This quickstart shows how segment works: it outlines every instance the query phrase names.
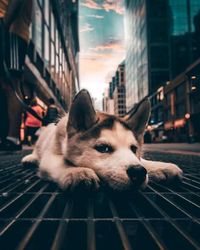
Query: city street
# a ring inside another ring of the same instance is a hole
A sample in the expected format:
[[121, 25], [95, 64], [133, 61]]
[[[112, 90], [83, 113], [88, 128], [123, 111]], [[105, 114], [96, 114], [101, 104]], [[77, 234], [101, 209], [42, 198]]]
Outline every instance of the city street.
[[105, 250], [116, 249], [120, 250], [133, 248], [138, 249], [200, 249], [200, 243], [199, 235], [200, 227], [200, 156], [196, 150], [192, 151], [193, 145], [185, 145], [181, 149], [178, 145], [154, 145], [146, 145], [145, 158], [150, 159], [173, 162], [179, 165], [184, 171], [185, 175], [182, 184], [178, 183], [171, 185], [161, 184], [150, 184], [144, 191], [125, 195], [118, 193], [112, 194], [101, 191], [91, 195], [89, 194], [79, 197], [73, 196], [69, 193], [63, 193], [55, 184], [40, 180], [36, 175], [35, 169], [24, 169], [20, 163], [21, 157], [31, 151], [26, 148], [23, 152], [13, 153], [0, 153], [0, 166], [0, 244], [6, 249], [46, 249], [67, 249], [82, 249], [96, 249]]

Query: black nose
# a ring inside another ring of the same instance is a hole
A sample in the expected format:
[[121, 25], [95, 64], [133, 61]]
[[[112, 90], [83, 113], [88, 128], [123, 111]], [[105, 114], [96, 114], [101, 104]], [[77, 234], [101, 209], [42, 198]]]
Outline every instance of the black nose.
[[132, 165], [127, 169], [127, 173], [129, 177], [132, 181], [137, 182], [139, 184], [143, 184], [141, 183], [145, 180], [147, 172], [145, 168], [139, 165]]

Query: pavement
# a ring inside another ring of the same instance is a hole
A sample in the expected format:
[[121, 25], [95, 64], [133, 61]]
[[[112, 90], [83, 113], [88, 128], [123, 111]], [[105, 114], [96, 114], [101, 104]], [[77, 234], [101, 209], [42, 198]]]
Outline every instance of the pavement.
[[144, 153], [145, 151], [150, 152], [155, 152], [170, 153], [190, 155], [193, 155], [200, 156], [200, 143], [195, 143], [191, 144], [185, 143], [157, 143], [155, 144], [145, 144], [144, 147]]

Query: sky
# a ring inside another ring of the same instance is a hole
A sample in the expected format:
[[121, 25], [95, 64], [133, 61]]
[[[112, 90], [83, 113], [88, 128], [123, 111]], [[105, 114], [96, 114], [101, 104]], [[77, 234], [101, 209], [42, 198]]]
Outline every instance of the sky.
[[123, 4], [123, 0], [80, 0], [79, 19], [80, 50], [80, 78], [81, 88], [85, 88], [89, 90], [93, 98], [97, 98], [97, 102], [102, 99], [102, 95], [106, 86], [116, 70], [118, 65], [122, 62], [125, 57], [124, 36], [124, 19], [123, 15], [124, 11]]

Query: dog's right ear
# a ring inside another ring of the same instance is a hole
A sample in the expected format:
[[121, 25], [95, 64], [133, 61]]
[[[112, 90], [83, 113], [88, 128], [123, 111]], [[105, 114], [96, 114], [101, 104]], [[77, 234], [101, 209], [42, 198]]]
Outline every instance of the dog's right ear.
[[90, 95], [88, 91], [83, 89], [76, 95], [71, 105], [70, 112], [69, 110], [69, 115], [67, 127], [67, 131], [69, 136], [72, 135], [77, 132], [82, 132], [87, 130], [93, 126], [97, 121], [97, 118], [96, 113], [94, 109]]

